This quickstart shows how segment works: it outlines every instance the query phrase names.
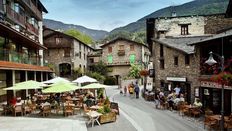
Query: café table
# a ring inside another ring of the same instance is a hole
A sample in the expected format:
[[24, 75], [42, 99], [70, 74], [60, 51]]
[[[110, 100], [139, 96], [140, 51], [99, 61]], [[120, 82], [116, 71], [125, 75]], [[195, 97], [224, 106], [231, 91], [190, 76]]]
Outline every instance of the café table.
[[96, 111], [91, 111], [87, 113], [86, 113], [89, 117], [90, 119], [88, 123], [88, 124], [91, 123], [93, 128], [94, 124], [94, 122], [97, 122], [99, 126], [100, 125], [101, 125], [99, 121], [98, 120], [101, 115], [104, 115], [100, 113], [99, 113]]
[[90, 109], [93, 110], [97, 110], [101, 108], [102, 108], [102, 106], [94, 105], [95, 106], [91, 106]]

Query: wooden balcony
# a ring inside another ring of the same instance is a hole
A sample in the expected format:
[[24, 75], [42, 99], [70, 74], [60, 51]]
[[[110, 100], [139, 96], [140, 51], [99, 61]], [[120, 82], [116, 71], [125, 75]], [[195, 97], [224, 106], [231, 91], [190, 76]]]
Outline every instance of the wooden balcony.
[[29, 9], [30, 8], [32, 12], [33, 12], [37, 19], [42, 20], [42, 12], [38, 10], [38, 8], [33, 4], [31, 0], [19, 0], [23, 3], [22, 4], [26, 5]]
[[27, 32], [28, 30], [29, 32], [38, 36], [39, 34], [38, 28], [37, 30], [33, 25], [32, 25], [28, 23], [26, 25]]
[[118, 56], [124, 56], [125, 54], [125, 50], [118, 50]]
[[25, 16], [23, 16], [16, 12], [12, 9], [10, 8], [12, 7], [8, 6], [6, 7], [7, 11], [7, 17], [19, 24], [24, 27], [25, 27]]

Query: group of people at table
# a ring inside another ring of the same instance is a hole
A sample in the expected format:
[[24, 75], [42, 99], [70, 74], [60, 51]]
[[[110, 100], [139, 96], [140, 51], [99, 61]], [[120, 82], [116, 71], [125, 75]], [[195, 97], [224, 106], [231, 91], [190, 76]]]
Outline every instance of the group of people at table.
[[195, 98], [195, 99], [194, 103], [190, 104], [187, 103], [184, 96], [183, 92], [182, 92], [180, 87], [178, 85], [172, 90], [170, 90], [168, 94], [166, 94], [163, 92], [159, 90], [156, 91], [154, 95], [155, 103], [156, 108], [159, 109], [167, 109], [171, 110], [176, 109], [174, 110], [179, 110], [180, 114], [183, 115], [198, 116], [202, 113], [202, 104], [199, 98]]
[[[74, 92], [68, 93], [58, 93], [47, 95], [43, 94], [39, 91], [36, 91], [33, 95], [26, 97], [26, 100], [22, 100], [21, 97], [14, 97], [7, 102], [7, 104], [3, 104], [3, 111], [5, 115], [10, 114], [10, 113], [16, 116], [19, 112], [22, 115], [33, 112], [37, 109], [39, 110], [39, 114], [43, 115], [49, 115], [49, 114], [53, 108], [57, 114], [58, 113], [62, 110], [65, 116], [65, 110], [73, 110], [73, 112], [69, 112], [70, 114], [74, 114], [74, 109], [79, 109], [79, 110], [85, 106], [87, 108], [97, 104], [97, 103], [102, 101], [103, 98], [104, 100], [104, 96], [101, 96], [97, 98], [90, 90], [79, 90]], [[71, 107], [69, 109], [65, 108], [67, 107]]]

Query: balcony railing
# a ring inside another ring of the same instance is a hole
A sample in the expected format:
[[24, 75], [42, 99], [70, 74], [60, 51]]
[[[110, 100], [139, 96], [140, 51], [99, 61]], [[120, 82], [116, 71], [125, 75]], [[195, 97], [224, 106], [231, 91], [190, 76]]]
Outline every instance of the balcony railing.
[[[114, 65], [128, 65], [133, 64], [129, 61], [115, 61], [117, 62], [107, 63], [105, 63], [109, 66]], [[134, 62], [134, 64], [138, 64], [138, 62]]]
[[7, 8], [7, 13], [8, 17], [9, 17], [23, 26], [25, 26], [25, 16], [23, 16], [16, 12], [12, 9], [10, 8], [12, 7], [8, 6], [7, 6], [6, 10]]
[[37, 7], [33, 4], [31, 0], [22, 0], [24, 3], [25, 4], [29, 7], [36, 16], [41, 20], [42, 20], [42, 12], [39, 11]]
[[40, 58], [36, 56], [29, 56], [29, 55], [25, 53], [15, 52], [17, 51], [12, 51], [5, 49], [0, 49], [0, 60], [2, 61], [6, 61], [19, 63], [26, 64], [37, 65], [41, 65], [40, 62]]
[[28, 31], [37, 35], [39, 35], [39, 33], [38, 29], [37, 29], [32, 25], [28, 23], [26, 25], [27, 31]]

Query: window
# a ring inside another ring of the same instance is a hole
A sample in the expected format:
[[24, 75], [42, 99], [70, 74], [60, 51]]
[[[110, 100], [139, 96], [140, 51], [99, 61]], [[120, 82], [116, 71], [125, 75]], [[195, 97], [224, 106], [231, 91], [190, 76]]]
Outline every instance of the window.
[[124, 50], [124, 45], [119, 45], [119, 50]]
[[177, 66], [178, 66], [178, 56], [175, 56], [174, 59], [174, 65]]
[[108, 47], [108, 53], [112, 53], [112, 47]]
[[108, 63], [112, 64], [113, 62], [113, 56], [112, 55], [108, 55], [107, 59], [108, 61]]
[[84, 61], [86, 57], [86, 56], [84, 53]]
[[81, 70], [82, 67], [80, 63], [79, 67]]
[[70, 57], [70, 49], [68, 48], [64, 48], [64, 57]]
[[61, 42], [61, 38], [57, 37], [55, 39], [56, 44], [62, 43]]
[[130, 64], [131, 63], [135, 63], [135, 58], [136, 58], [135, 54], [131, 54], [129, 57]]
[[79, 43], [79, 51], [81, 51], [81, 43]]
[[79, 52], [79, 57], [81, 60], [81, 52]]
[[160, 44], [160, 57], [163, 57], [164, 53], [163, 50], [163, 46], [164, 45]]
[[130, 45], [130, 51], [134, 51], [134, 45]]
[[164, 69], [165, 67], [164, 59], [160, 59], [160, 69]]
[[91, 58], [89, 59], [90, 63], [94, 63], [94, 58]]
[[190, 56], [189, 55], [185, 55], [185, 65], [190, 65]]
[[188, 31], [188, 25], [181, 25], [181, 35], [188, 35], [189, 34]]

